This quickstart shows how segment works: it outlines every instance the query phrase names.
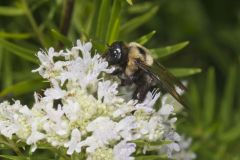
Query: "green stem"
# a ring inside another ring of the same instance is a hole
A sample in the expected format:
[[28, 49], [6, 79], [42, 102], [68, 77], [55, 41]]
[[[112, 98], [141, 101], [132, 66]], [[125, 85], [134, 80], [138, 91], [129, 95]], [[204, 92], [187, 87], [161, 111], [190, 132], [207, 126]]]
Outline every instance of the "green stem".
[[14, 152], [19, 156], [25, 156], [23, 154], [15, 144], [12, 140], [6, 140], [4, 137], [4, 140], [2, 136], [0, 139], [0, 143], [1, 143], [7, 146], [12, 149], [13, 149]]
[[40, 42], [43, 47], [47, 46], [44, 40], [43, 34], [42, 33], [39, 29], [37, 24], [33, 16], [27, 3], [26, 0], [21, 0], [22, 3], [27, 17], [32, 27]]
[[73, 11], [75, 0], [65, 0], [64, 2], [62, 15], [61, 20], [60, 29], [60, 33], [61, 33], [66, 36], [68, 32], [70, 25], [72, 17]]
[[70, 157], [65, 154], [64, 153], [64, 152], [58, 149], [54, 148], [49, 148], [49, 150], [53, 151], [51, 152], [55, 152], [61, 157], [65, 159], [63, 160], [71, 160], [71, 157]]
[[22, 153], [12, 140], [7, 141], [9, 142], [9, 146], [15, 151], [17, 155], [22, 156], [24, 156]]

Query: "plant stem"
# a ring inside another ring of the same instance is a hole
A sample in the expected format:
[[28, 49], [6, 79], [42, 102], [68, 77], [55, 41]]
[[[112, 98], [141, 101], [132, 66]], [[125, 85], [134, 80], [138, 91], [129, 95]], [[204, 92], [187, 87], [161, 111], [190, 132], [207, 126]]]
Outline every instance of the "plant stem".
[[65, 0], [64, 3], [62, 15], [61, 19], [60, 28], [60, 33], [64, 34], [62, 35], [67, 35], [70, 25], [73, 11], [74, 4], [75, 0]]
[[21, 0], [23, 6], [27, 17], [32, 27], [40, 42], [43, 47], [46, 47], [47, 46], [44, 40], [43, 34], [42, 33], [39, 29], [37, 24], [33, 16], [27, 3], [26, 0]]
[[14, 150], [15, 153], [19, 156], [25, 156], [23, 154], [15, 144], [12, 140], [6, 140], [5, 138], [1, 137], [0, 138], [0, 143], [1, 143], [9, 147]]
[[16, 153], [17, 154], [20, 156], [24, 156], [22, 153], [12, 140], [7, 141], [9, 142], [9, 145]]

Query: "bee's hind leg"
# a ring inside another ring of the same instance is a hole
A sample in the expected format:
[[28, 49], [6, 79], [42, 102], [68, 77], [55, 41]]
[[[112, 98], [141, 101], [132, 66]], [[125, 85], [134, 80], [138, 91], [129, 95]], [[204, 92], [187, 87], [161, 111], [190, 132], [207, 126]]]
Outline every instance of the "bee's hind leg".
[[133, 95], [133, 99], [137, 99], [140, 103], [144, 101], [148, 92], [153, 88], [154, 82], [153, 78], [149, 75], [144, 72], [143, 73], [139, 75], [135, 81], [135, 83], [137, 87]]
[[133, 99], [137, 99], [139, 103], [140, 102], [143, 102], [147, 94], [151, 87], [152, 86], [150, 86], [147, 84], [141, 84], [143, 85], [138, 85], [134, 93], [133, 94]]

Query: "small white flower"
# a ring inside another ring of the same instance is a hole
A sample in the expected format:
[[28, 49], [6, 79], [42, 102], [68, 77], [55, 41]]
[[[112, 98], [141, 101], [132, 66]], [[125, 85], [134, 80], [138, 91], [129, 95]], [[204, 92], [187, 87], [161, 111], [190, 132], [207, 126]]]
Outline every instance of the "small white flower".
[[136, 106], [136, 101], [132, 100], [129, 101], [129, 102], [117, 105], [117, 109], [113, 112], [113, 117], [125, 117], [126, 115], [131, 113], [136, 110], [135, 104]]
[[80, 144], [81, 138], [81, 132], [77, 129], [76, 128], [72, 130], [71, 135], [71, 140], [64, 145], [64, 146], [68, 148], [67, 153], [68, 154], [70, 155], [73, 154], [74, 151], [78, 152], [77, 153], [81, 152], [81, 148]]
[[68, 124], [65, 119], [64, 121], [62, 118], [64, 114], [64, 113], [61, 106], [59, 104], [57, 110], [54, 109], [50, 107], [46, 107], [45, 110], [47, 114], [46, 116], [49, 120], [48, 122], [44, 123], [43, 127], [47, 132], [54, 131], [56, 134], [61, 135], [66, 135], [68, 132]]
[[173, 151], [179, 152], [180, 151], [180, 147], [179, 144], [175, 143], [170, 143], [172, 144], [167, 144], [167, 146], [169, 150], [170, 155]]
[[160, 96], [160, 93], [154, 93], [148, 92], [145, 99], [142, 103], [137, 104], [136, 107], [138, 109], [143, 109], [147, 112], [152, 112], [153, 110], [153, 106], [157, 100]]
[[131, 157], [131, 154], [135, 152], [136, 148], [136, 144], [132, 143], [126, 143], [126, 141], [122, 141], [120, 142], [116, 145], [114, 147], [113, 152], [114, 156], [114, 160], [133, 160], [134, 158], [135, 157]]
[[31, 149], [32, 153], [33, 152], [35, 151], [37, 147], [36, 143], [40, 140], [44, 139], [45, 137], [45, 135], [37, 130], [37, 125], [38, 125], [37, 121], [36, 121], [31, 124], [32, 130], [31, 128], [32, 132], [31, 130], [31, 135], [27, 138], [26, 143], [30, 145], [34, 144], [33, 145], [33, 147]]
[[92, 44], [90, 42], [84, 43], [83, 43], [79, 40], [77, 40], [77, 46], [73, 48], [81, 50], [83, 53], [83, 57], [86, 58], [90, 59], [92, 57], [88, 54], [84, 54], [90, 52], [91, 48], [92, 48]]
[[12, 138], [12, 135], [16, 133], [19, 129], [19, 125], [15, 123], [8, 121], [4, 121], [0, 122], [0, 128], [1, 134], [10, 139]]
[[62, 107], [64, 112], [66, 116], [71, 122], [74, 121], [78, 120], [81, 116], [81, 111], [82, 113], [80, 106], [78, 105], [80, 104], [71, 100], [67, 100], [66, 104], [62, 105], [64, 106]]
[[173, 158], [177, 160], [192, 160], [196, 158], [196, 154], [190, 151], [189, 148], [191, 144], [191, 140], [192, 142], [191, 138], [186, 139], [184, 136], [181, 136], [181, 140], [179, 141], [180, 151], [176, 152], [173, 153]]
[[164, 106], [163, 104], [159, 111], [160, 114], [163, 115], [168, 115], [172, 114], [174, 110], [173, 106], [168, 104], [164, 104]]
[[115, 139], [116, 140], [120, 138], [115, 130], [116, 122], [114, 122], [107, 117], [98, 117], [98, 118], [89, 123], [89, 124], [87, 127], [87, 131], [92, 132], [92, 135], [82, 142], [82, 145], [86, 146], [90, 146], [87, 149], [88, 152], [92, 152], [96, 149], [100, 147], [102, 147], [108, 144], [109, 144], [110, 141]]
[[136, 138], [133, 133], [134, 133], [134, 129], [138, 128], [137, 127], [136, 120], [134, 116], [128, 116], [126, 117], [119, 122], [116, 126], [115, 130], [119, 133], [124, 140], [128, 141], [135, 140]]
[[13, 134], [17, 133], [18, 131], [21, 127], [18, 120], [19, 116], [19, 110], [22, 106], [23, 107], [20, 103], [20, 101], [14, 101], [16, 102], [12, 105], [11, 106], [8, 102], [4, 102], [0, 104], [0, 130], [1, 134], [2, 134], [7, 137], [11, 139]]
[[113, 83], [112, 85], [111, 81], [108, 80], [108, 81], [99, 82], [98, 85], [98, 100], [103, 101], [103, 103], [110, 105], [116, 103], [123, 102], [123, 99], [119, 97], [117, 97], [117, 93], [118, 93], [117, 89], [118, 85], [117, 83]]
[[51, 82], [53, 86], [53, 88], [46, 89], [44, 93], [45, 95], [44, 99], [46, 99], [46, 101], [57, 99], [63, 98], [66, 94], [66, 91], [62, 90], [59, 86], [57, 81], [55, 80], [51, 80]]

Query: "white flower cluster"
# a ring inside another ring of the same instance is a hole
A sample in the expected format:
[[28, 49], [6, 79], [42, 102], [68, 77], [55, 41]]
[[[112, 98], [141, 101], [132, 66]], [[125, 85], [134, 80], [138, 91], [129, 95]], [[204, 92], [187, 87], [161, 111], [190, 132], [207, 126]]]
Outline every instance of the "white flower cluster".
[[[118, 92], [118, 82], [108, 79], [107, 81], [107, 73], [111, 73], [113, 69], [109, 68], [107, 62], [98, 54], [91, 55], [92, 43], [83, 43], [79, 39], [76, 46], [69, 50], [57, 52], [51, 47], [47, 52], [41, 51], [38, 52], [38, 57], [41, 63], [40, 67], [33, 72], [39, 72], [39, 74], [50, 82], [51, 87], [45, 90], [43, 97], [35, 93], [35, 103], [30, 108], [17, 101], [12, 105], [8, 102], [4, 102], [0, 104], [0, 134], [11, 139], [14, 135], [20, 140], [32, 146], [33, 152], [41, 142], [50, 144], [53, 146], [66, 148], [67, 154], [71, 155], [75, 152], [81, 154], [85, 154], [88, 160], [102, 159], [131, 160], [140, 153], [135, 152], [139, 148], [143, 155], [152, 149], [150, 144], [154, 142], [160, 142], [157, 146], [158, 154], [166, 155], [170, 158], [175, 158], [172, 153], [181, 151], [181, 147], [178, 142], [181, 141], [181, 137], [176, 132], [174, 128], [174, 123], [178, 120], [174, 116], [174, 107], [163, 98], [161, 108], [158, 110], [154, 109], [154, 105], [161, 93], [153, 92], [149, 92], [144, 102], [140, 103], [133, 100], [128, 101]], [[138, 145], [142, 141], [142, 146]]]

